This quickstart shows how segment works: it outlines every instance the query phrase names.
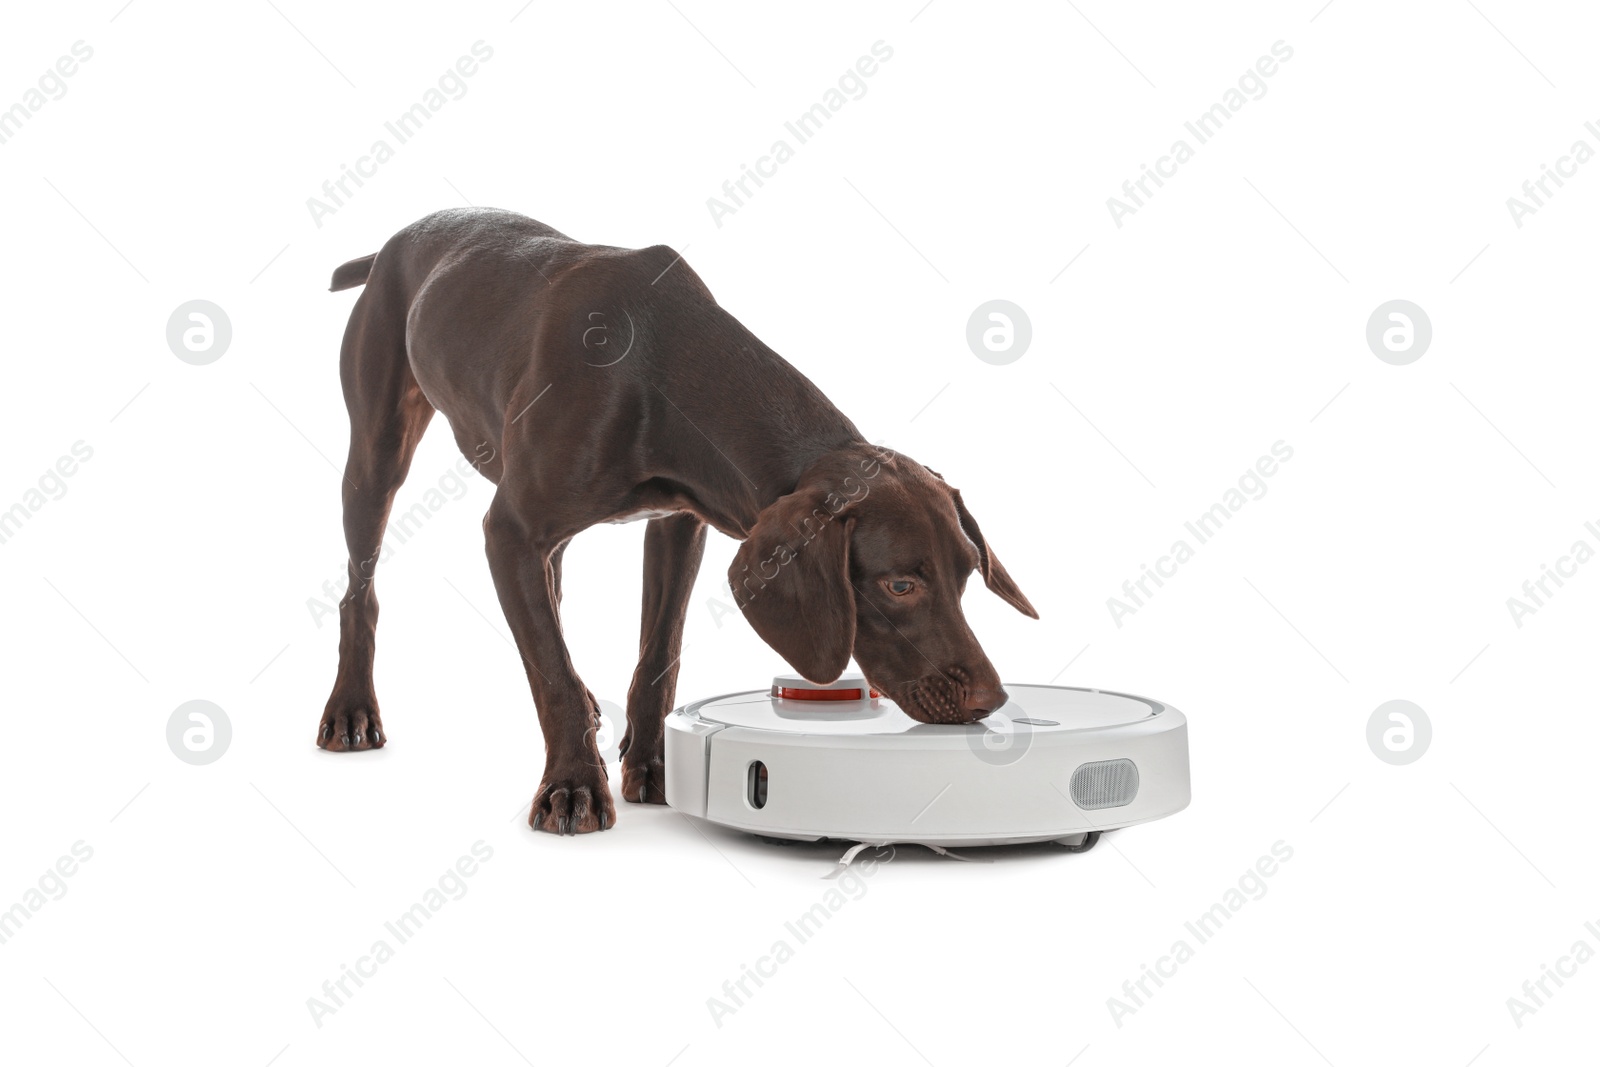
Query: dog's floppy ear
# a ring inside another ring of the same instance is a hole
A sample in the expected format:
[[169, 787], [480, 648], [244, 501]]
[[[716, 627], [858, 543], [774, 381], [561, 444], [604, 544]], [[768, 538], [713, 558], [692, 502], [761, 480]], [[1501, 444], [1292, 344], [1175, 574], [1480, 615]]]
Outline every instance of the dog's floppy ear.
[[849, 575], [849, 545], [855, 518], [829, 510], [828, 504], [837, 500], [804, 486], [765, 508], [737, 553], [727, 575], [737, 603], [754, 630], [802, 676], [820, 685], [834, 681], [843, 673], [853, 649], [856, 629], [855, 595]]
[[986, 586], [992, 591], [1025, 615], [1038, 619], [1039, 615], [1000, 562], [994, 555], [987, 544], [978, 525], [964, 504], [959, 491], [952, 488], [951, 492], [962, 529], [978, 549], [980, 556], [980, 567]]

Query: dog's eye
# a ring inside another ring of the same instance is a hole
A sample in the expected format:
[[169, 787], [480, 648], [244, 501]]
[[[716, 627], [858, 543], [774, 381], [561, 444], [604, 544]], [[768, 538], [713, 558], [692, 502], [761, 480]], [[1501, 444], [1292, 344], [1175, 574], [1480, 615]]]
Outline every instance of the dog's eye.
[[914, 583], [910, 580], [891, 580], [886, 583], [887, 588], [893, 595], [902, 596], [909, 594], [914, 589]]

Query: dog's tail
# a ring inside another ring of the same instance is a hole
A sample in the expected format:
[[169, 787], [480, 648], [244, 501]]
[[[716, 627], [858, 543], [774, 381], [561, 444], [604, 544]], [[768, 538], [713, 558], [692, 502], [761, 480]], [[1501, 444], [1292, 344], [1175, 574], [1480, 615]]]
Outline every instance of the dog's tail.
[[329, 291], [339, 291], [363, 285], [368, 281], [371, 268], [376, 257], [376, 253], [343, 263], [333, 273]]

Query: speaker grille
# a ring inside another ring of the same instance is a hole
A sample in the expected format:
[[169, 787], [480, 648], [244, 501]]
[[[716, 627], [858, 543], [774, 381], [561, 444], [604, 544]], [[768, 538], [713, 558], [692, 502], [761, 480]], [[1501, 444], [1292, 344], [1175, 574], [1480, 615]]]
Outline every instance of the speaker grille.
[[1139, 776], [1137, 768], [1130, 759], [1119, 759], [1083, 764], [1075, 771], [1070, 784], [1071, 798], [1081, 809], [1092, 810], [1119, 807], [1132, 802], [1139, 789]]

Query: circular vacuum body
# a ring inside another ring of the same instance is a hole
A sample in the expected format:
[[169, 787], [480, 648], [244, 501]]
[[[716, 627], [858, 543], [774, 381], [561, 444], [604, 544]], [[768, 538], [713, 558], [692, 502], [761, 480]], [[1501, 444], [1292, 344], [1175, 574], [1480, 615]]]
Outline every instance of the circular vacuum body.
[[977, 723], [955, 725], [918, 723], [855, 675], [821, 686], [795, 676], [779, 676], [771, 688], [731, 694], [687, 704], [667, 716], [665, 740], [666, 798], [674, 809], [732, 828], [774, 838], [965, 846], [1057, 841], [1079, 848], [1089, 847], [1100, 833], [1172, 814], [1188, 806], [1190, 795], [1186, 718], [1172, 706], [1147, 698], [1092, 689], [1007, 684], [1007, 702]]

